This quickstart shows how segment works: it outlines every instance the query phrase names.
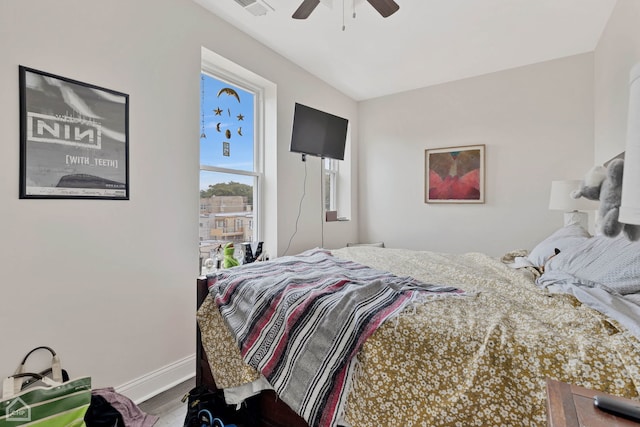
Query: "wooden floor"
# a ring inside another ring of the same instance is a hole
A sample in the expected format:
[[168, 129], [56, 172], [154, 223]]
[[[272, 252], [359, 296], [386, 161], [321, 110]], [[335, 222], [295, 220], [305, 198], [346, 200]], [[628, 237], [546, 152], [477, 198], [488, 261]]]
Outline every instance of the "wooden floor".
[[195, 386], [195, 378], [178, 385], [138, 405], [141, 410], [152, 415], [156, 415], [160, 417], [154, 427], [182, 427], [184, 423], [184, 419], [186, 414], [186, 404], [181, 401], [184, 395]]

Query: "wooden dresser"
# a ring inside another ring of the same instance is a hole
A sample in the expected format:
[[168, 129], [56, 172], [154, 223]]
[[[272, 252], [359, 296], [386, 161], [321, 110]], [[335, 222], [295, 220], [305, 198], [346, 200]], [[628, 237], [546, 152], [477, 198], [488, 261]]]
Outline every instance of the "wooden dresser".
[[[549, 427], [639, 427], [640, 423], [635, 422], [621, 417], [614, 416], [595, 407], [593, 401], [593, 397], [597, 395], [607, 395], [604, 393], [548, 379], [547, 382], [547, 421]], [[618, 398], [617, 399], [633, 402], [628, 399]]]

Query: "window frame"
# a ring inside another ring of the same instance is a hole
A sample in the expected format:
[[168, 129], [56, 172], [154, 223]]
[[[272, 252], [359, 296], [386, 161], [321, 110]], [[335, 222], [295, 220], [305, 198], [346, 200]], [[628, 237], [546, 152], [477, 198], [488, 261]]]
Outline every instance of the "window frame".
[[200, 163], [199, 172], [204, 171], [254, 177], [252, 210], [253, 219], [252, 237], [254, 241], [263, 241], [264, 207], [262, 202], [264, 182], [264, 148], [265, 142], [264, 121], [265, 99], [264, 89], [236, 75], [232, 72], [203, 58], [201, 66], [201, 74], [205, 74], [209, 77], [237, 87], [253, 94], [254, 100], [253, 111], [254, 131], [253, 140], [254, 146], [253, 171], [242, 170], [213, 166]]
[[[325, 211], [337, 211], [337, 197], [338, 187], [339, 165], [338, 160], [329, 158], [322, 158], [322, 165], [323, 187], [323, 207]], [[328, 191], [329, 206], [328, 208], [326, 202], [327, 198], [327, 192]], [[328, 187], [325, 179], [328, 175], [329, 180]]]

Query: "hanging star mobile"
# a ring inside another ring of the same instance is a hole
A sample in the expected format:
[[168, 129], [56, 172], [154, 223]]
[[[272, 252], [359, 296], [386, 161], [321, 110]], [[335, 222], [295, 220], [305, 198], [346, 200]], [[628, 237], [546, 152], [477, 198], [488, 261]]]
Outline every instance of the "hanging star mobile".
[[206, 138], [204, 123], [204, 76], [202, 76], [201, 79], [201, 111], [202, 119], [201, 117], [202, 131], [200, 137], [201, 138]]

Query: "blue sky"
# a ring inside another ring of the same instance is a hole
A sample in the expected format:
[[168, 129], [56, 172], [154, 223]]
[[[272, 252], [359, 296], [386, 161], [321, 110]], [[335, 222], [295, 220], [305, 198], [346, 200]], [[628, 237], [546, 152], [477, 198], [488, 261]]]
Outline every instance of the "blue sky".
[[[220, 81], [205, 74], [201, 74], [201, 95], [204, 86], [204, 102], [201, 101], [200, 132], [205, 134], [206, 138], [200, 137], [200, 164], [248, 171], [253, 170], [254, 156], [254, 98], [253, 94], [228, 83]], [[253, 185], [253, 178], [239, 175], [232, 176], [210, 172], [200, 172], [200, 189], [207, 189], [209, 185], [219, 182], [227, 182], [231, 180]], [[229, 156], [223, 156], [223, 142], [229, 142]], [[220, 91], [227, 88], [232, 90]], [[237, 99], [234, 92], [238, 95]]]

